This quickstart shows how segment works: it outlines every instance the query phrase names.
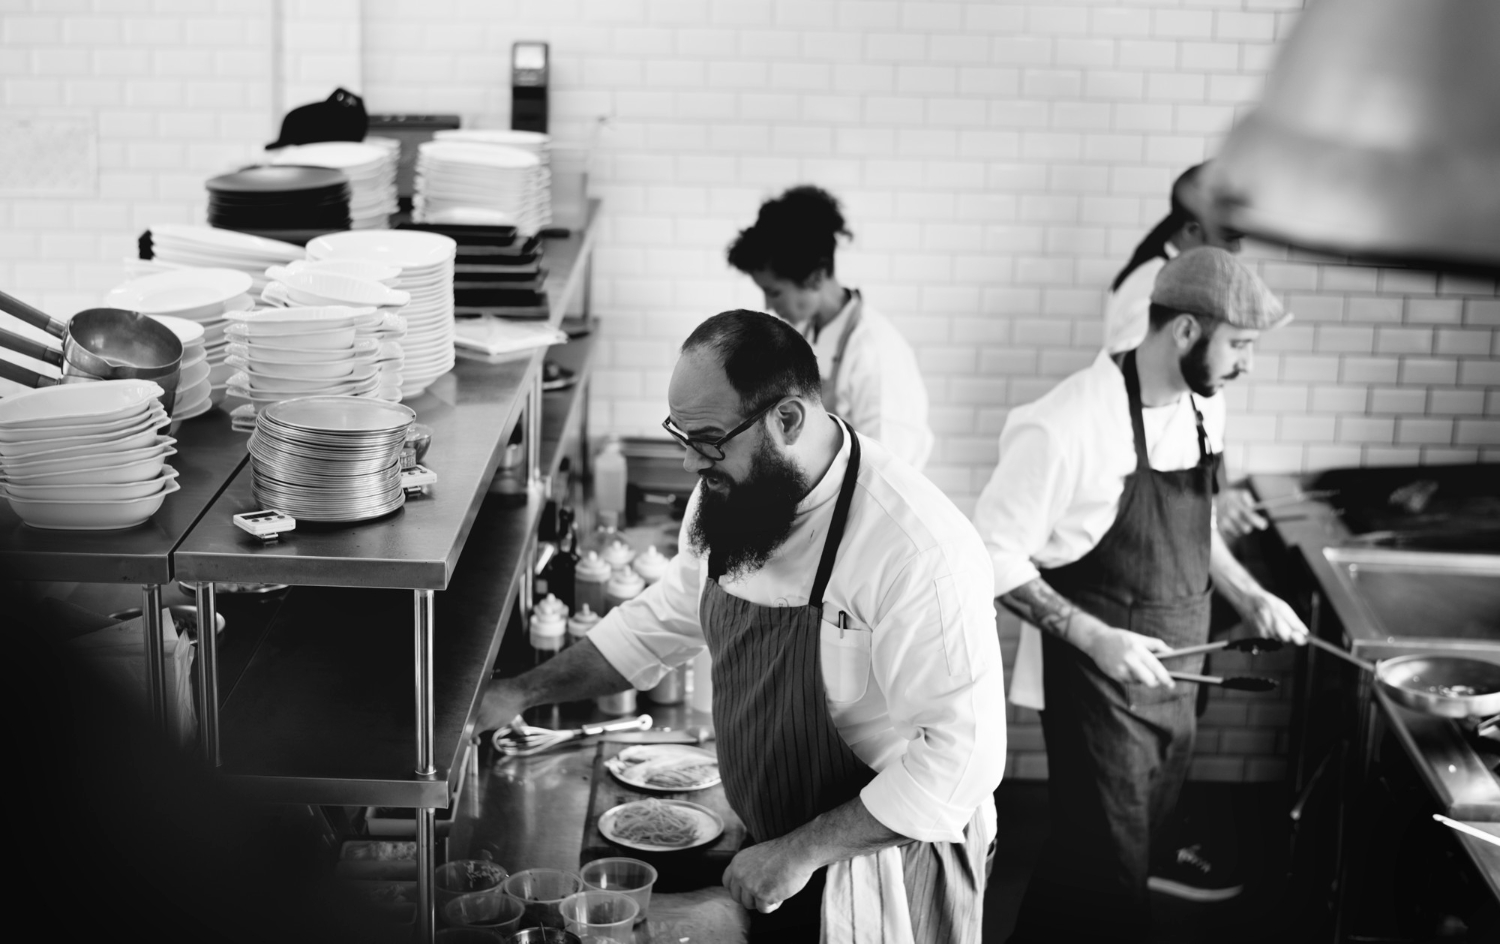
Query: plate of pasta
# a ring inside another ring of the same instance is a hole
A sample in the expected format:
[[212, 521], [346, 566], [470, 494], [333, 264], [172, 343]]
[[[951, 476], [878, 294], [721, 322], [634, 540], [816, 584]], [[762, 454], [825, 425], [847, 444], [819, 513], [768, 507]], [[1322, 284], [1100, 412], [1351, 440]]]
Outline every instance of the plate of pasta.
[[681, 800], [652, 798], [614, 806], [599, 817], [598, 826], [601, 835], [610, 842], [631, 849], [648, 852], [680, 851], [705, 845], [717, 839], [724, 831], [724, 821], [714, 812], [700, 805]]
[[721, 782], [717, 758], [712, 752], [691, 746], [668, 744], [647, 744], [627, 747], [605, 761], [606, 768], [621, 781], [640, 790], [665, 793], [687, 792], [705, 789]]

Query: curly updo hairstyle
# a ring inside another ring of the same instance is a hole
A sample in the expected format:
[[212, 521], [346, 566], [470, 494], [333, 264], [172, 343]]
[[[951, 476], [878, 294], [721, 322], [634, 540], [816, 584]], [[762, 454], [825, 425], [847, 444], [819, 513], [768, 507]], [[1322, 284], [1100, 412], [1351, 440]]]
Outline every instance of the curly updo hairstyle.
[[746, 275], [768, 270], [775, 276], [805, 287], [818, 274], [833, 276], [834, 258], [839, 236], [851, 238], [838, 201], [824, 189], [810, 185], [799, 185], [762, 204], [755, 224], [741, 231], [728, 250], [728, 263]]

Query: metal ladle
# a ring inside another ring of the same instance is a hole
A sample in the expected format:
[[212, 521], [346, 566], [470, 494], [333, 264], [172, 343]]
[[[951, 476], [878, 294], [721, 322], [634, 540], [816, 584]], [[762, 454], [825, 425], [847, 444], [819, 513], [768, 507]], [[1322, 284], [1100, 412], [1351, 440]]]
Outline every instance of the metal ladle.
[[0, 309], [62, 341], [60, 349], [0, 329], [0, 346], [61, 368], [62, 379], [54, 379], [0, 359], [0, 376], [30, 387], [97, 380], [144, 379], [155, 381], [163, 389], [162, 406], [170, 413], [176, 393], [183, 350], [180, 339], [168, 327], [143, 314], [114, 308], [86, 309], [64, 323], [1, 291]]

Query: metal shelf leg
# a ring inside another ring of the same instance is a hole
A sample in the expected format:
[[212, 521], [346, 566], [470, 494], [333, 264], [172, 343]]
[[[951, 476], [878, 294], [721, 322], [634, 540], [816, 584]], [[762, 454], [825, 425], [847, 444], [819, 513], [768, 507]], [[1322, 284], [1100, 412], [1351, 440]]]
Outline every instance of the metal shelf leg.
[[[436, 775], [433, 745], [433, 719], [432, 666], [435, 593], [430, 590], [415, 590], [414, 595], [414, 620], [416, 736], [416, 775], [430, 778]], [[435, 904], [434, 887], [435, 851], [435, 811], [430, 808], [416, 809], [418, 920], [418, 944], [432, 944], [435, 937]]]
[[160, 584], [142, 586], [142, 608], [145, 643], [146, 674], [151, 722], [158, 734], [169, 737], [166, 703], [164, 653], [164, 628], [162, 622], [162, 601]]
[[218, 679], [216, 626], [217, 622], [215, 588], [211, 581], [196, 585], [197, 625], [197, 660], [199, 695], [200, 744], [204, 761], [210, 767], [220, 766], [217, 683]]

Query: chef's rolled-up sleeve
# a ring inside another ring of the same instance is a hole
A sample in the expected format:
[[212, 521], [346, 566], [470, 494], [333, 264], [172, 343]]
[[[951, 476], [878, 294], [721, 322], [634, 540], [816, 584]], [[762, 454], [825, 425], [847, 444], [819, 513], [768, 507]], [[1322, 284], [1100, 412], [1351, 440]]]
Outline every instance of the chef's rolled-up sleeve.
[[1004, 684], [993, 602], [993, 584], [976, 540], [930, 548], [913, 557], [891, 583], [872, 641], [872, 674], [885, 695], [892, 726], [909, 740], [905, 753], [888, 765], [860, 792], [868, 812], [889, 829], [917, 840], [958, 842], [976, 809], [989, 800], [1003, 773], [1006, 750]]
[[636, 688], [642, 690], [651, 688], [672, 668], [691, 660], [705, 647], [699, 617], [700, 573], [702, 560], [684, 549], [674, 556], [665, 575], [635, 598], [613, 609], [587, 635], [610, 664]]
[[1071, 500], [1074, 471], [1062, 442], [1046, 425], [1019, 416], [1017, 410], [1008, 419], [999, 440], [999, 463], [976, 503], [974, 523], [986, 547], [992, 567], [995, 593], [1000, 596], [1037, 578], [1040, 572], [1032, 561], [1048, 541]]

